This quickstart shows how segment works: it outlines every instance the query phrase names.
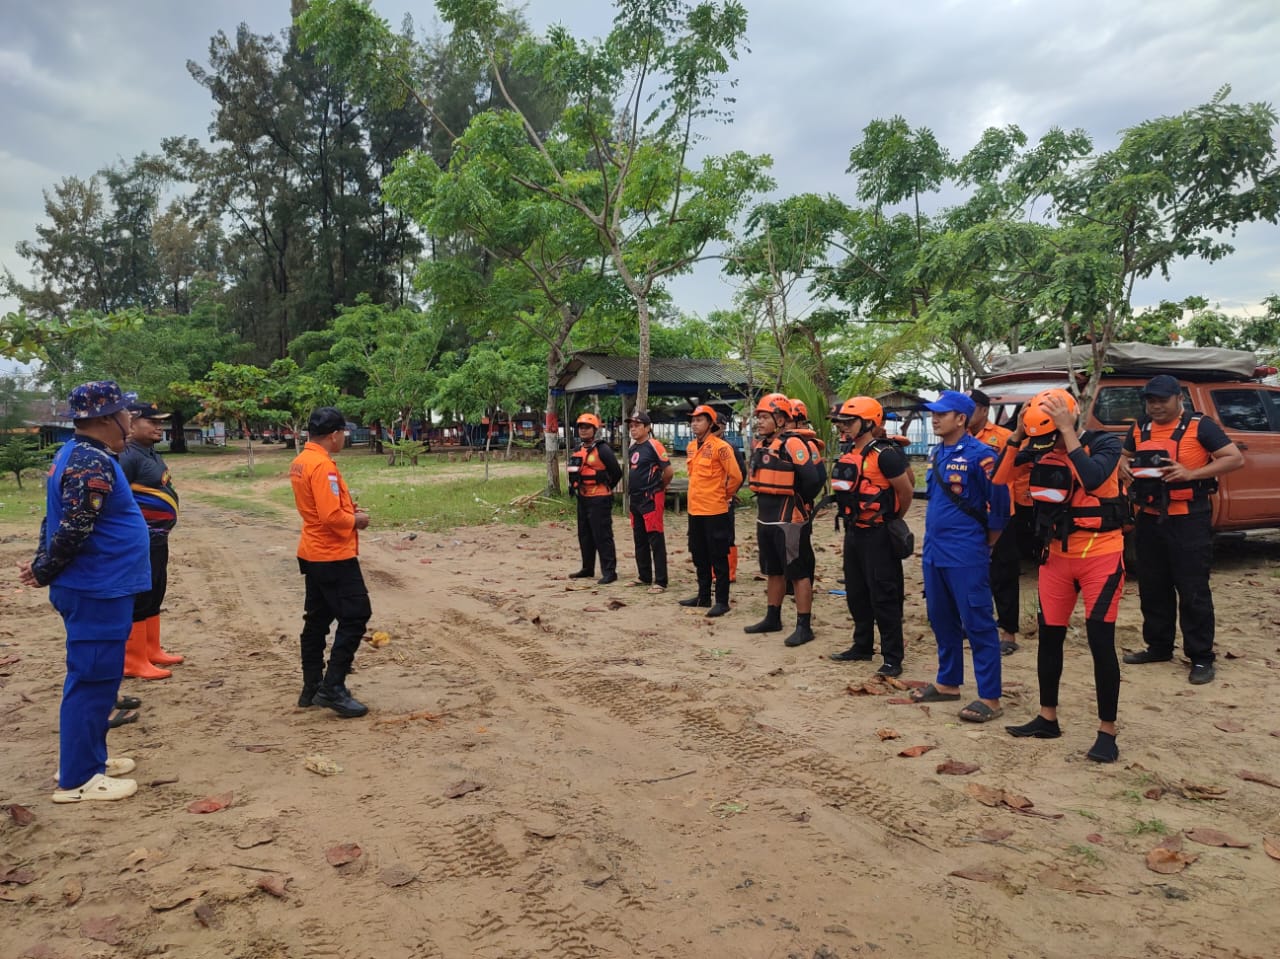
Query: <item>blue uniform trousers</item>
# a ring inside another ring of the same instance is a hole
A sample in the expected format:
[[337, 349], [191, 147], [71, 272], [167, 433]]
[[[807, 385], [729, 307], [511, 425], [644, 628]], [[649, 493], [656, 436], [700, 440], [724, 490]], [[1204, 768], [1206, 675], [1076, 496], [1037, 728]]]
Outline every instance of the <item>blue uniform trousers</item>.
[[54, 585], [50, 589], [50, 600], [63, 619], [67, 635], [66, 675], [59, 719], [60, 749], [58, 783], [60, 788], [71, 789], [81, 786], [94, 776], [105, 771], [107, 756], [106, 739], [110, 714], [115, 703], [123, 674], [125, 647], [131, 628], [134, 599], [132, 595], [109, 599], [96, 598], [78, 591]]
[[999, 635], [994, 617], [988, 565], [984, 560], [964, 567], [939, 567], [928, 561], [922, 562], [927, 614], [935, 635], [938, 648], [939, 666], [936, 683], [948, 686], [962, 686], [964, 681], [963, 640], [966, 635], [969, 639], [978, 694], [982, 699], [998, 699], [1002, 696]]

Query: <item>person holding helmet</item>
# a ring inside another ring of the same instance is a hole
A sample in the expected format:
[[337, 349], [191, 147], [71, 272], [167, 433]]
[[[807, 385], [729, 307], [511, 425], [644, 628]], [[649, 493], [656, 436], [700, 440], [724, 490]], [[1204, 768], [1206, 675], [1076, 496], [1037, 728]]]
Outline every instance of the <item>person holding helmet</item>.
[[793, 585], [797, 612], [797, 627], [783, 642], [788, 647], [800, 646], [814, 639], [811, 623], [812, 592], [815, 558], [811, 543], [811, 523], [815, 499], [825, 485], [826, 477], [812, 430], [791, 430], [794, 414], [791, 401], [781, 393], [767, 393], [755, 407], [757, 442], [750, 462], [749, 483], [758, 501], [757, 533], [761, 571], [766, 577], [767, 612], [764, 619], [743, 629], [748, 634], [782, 631], [781, 609], [789, 581]]
[[602, 424], [595, 414], [587, 412], [580, 415], [575, 422], [580, 444], [570, 455], [567, 465], [569, 487], [577, 501], [577, 525], [582, 564], [579, 570], [568, 575], [571, 579], [595, 577], [595, 556], [599, 553], [601, 577], [597, 582], [603, 586], [617, 581], [615, 547], [612, 526], [613, 489], [622, 477], [621, 468], [610, 446], [598, 437]]
[[873, 659], [875, 631], [879, 627], [883, 663], [878, 673], [888, 676], [900, 676], [904, 655], [902, 598], [904, 591], [902, 560], [895, 558], [885, 523], [888, 519], [902, 518], [910, 507], [914, 491], [905, 454], [899, 445], [874, 434], [884, 426], [883, 406], [870, 396], [856, 396], [845, 401], [833, 416], [843, 444], [850, 443], [850, 450], [839, 457], [832, 471], [831, 483], [840, 519], [844, 521], [843, 567], [847, 604], [854, 623], [851, 648], [829, 656], [836, 662], [867, 661]]
[[963, 638], [969, 639], [979, 698], [960, 711], [960, 719], [981, 724], [1001, 716], [1001, 656], [998, 633], [992, 609], [989, 569], [991, 547], [1010, 519], [1008, 488], [992, 482], [996, 461], [995, 451], [969, 434], [968, 423], [976, 408], [971, 398], [957, 391], [944, 390], [937, 401], [924, 405], [931, 414], [931, 428], [940, 441], [931, 456], [927, 477], [928, 498], [922, 564], [928, 618], [934, 630], [938, 651], [938, 671], [935, 683], [913, 692], [912, 699], [918, 702], [958, 701], [964, 677]]
[[665, 507], [665, 492], [673, 477], [673, 468], [662, 443], [652, 437], [652, 420], [648, 412], [640, 411], [628, 417], [627, 422], [632, 443], [629, 453], [630, 475], [628, 486], [628, 512], [636, 555], [637, 577], [632, 586], [649, 586], [649, 593], [662, 593], [668, 585], [667, 555], [664, 529]]
[[[1020, 586], [1021, 565], [1017, 535], [1017, 523], [1011, 520], [995, 543], [991, 553], [990, 576], [1002, 655], [1010, 655], [1019, 649], [1017, 639], [1020, 625]], [[975, 413], [969, 424], [969, 432], [976, 438], [991, 447], [999, 454], [1005, 446], [1012, 431], [991, 421], [989, 415], [991, 402], [987, 394], [976, 387], [968, 392], [975, 405]], [[1016, 518], [1015, 504], [1021, 492], [1024, 496], [1026, 469], [1015, 473], [1010, 483], [1011, 507]]]
[[1242, 452], [1212, 418], [1183, 410], [1181, 384], [1171, 375], [1157, 375], [1146, 384], [1143, 393], [1147, 416], [1131, 429], [1123, 445], [1131, 478], [1130, 497], [1138, 508], [1134, 536], [1145, 649], [1124, 655], [1126, 665], [1171, 661], [1179, 619], [1181, 623], [1184, 651], [1191, 664], [1189, 683], [1201, 685], [1215, 678], [1215, 614], [1210, 584], [1212, 549], [1212, 495], [1217, 489], [1217, 477], [1245, 466]]
[[[692, 411], [690, 424], [694, 439], [686, 449], [686, 465], [689, 480], [688, 501], [688, 543], [697, 578], [697, 595], [679, 601], [682, 607], [707, 607], [706, 617], [715, 618], [729, 612], [730, 579], [729, 553], [733, 538], [734, 516], [731, 505], [743, 479], [732, 447], [718, 435], [720, 428], [717, 412], [709, 405], [701, 404]], [[714, 604], [711, 598], [714, 580]]]
[[1129, 511], [1119, 483], [1121, 440], [1105, 431], [1077, 433], [1078, 405], [1073, 395], [1062, 389], [1048, 389], [1036, 395], [1027, 406], [1001, 457], [996, 482], [1011, 482], [1017, 465], [1031, 462], [1029, 493], [1035, 505], [1035, 528], [1040, 545], [1039, 594], [1039, 628], [1037, 666], [1040, 694], [1040, 713], [1026, 724], [1006, 727], [1011, 736], [1049, 739], [1061, 736], [1057, 713], [1066, 629], [1078, 597], [1084, 599], [1086, 636], [1093, 661], [1099, 729], [1095, 743], [1085, 755], [1093, 761], [1109, 763], [1117, 760], [1116, 728], [1120, 675], [1115, 646], [1115, 621], [1125, 581], [1123, 530]]

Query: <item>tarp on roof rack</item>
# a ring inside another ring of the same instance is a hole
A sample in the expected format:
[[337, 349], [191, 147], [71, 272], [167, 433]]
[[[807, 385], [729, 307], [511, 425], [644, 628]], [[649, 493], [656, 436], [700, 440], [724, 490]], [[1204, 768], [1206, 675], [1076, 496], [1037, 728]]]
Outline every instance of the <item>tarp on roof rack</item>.
[[[1148, 376], [1167, 373], [1182, 379], [1195, 381], [1216, 380], [1247, 380], [1254, 377], [1258, 359], [1253, 353], [1219, 348], [1180, 348], [1156, 346], [1140, 343], [1115, 343], [1110, 346], [1104, 360], [1107, 370], [1117, 375]], [[1066, 371], [1068, 367], [1068, 349], [1030, 351], [995, 357], [990, 361], [991, 373], [983, 382], [998, 377], [1054, 371]], [[1070, 368], [1082, 373], [1092, 360], [1092, 347], [1086, 344], [1073, 347], [1070, 352]]]

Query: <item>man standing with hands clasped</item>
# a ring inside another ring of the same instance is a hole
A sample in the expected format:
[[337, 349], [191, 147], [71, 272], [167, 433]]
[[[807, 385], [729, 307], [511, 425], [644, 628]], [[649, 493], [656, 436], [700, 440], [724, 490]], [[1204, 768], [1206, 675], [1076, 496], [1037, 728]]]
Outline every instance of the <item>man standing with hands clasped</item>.
[[[718, 435], [720, 428], [717, 412], [710, 405], [701, 404], [692, 411], [690, 423], [694, 439], [687, 447], [686, 464], [689, 479], [688, 500], [688, 544], [697, 579], [697, 595], [678, 601], [682, 607], [707, 607], [706, 618], [716, 618], [728, 613], [730, 592], [729, 553], [734, 537], [734, 514], [731, 505], [743, 479], [733, 448]], [[713, 584], [715, 595], [712, 602]]]
[[[366, 715], [367, 707], [352, 697], [345, 683], [372, 612], [369, 598], [358, 560], [358, 531], [369, 527], [369, 515], [356, 507], [332, 457], [345, 446], [345, 417], [335, 407], [316, 408], [308, 422], [308, 442], [291, 464], [290, 477], [297, 509], [304, 522], [297, 554], [300, 570], [305, 579], [304, 625], [300, 638], [303, 687], [298, 706], [325, 706], [346, 719]], [[325, 651], [329, 626], [336, 618], [337, 624], [326, 670]]]
[[1123, 449], [1132, 478], [1130, 497], [1138, 508], [1135, 533], [1138, 583], [1146, 648], [1123, 656], [1128, 665], [1171, 661], [1179, 618], [1181, 622], [1184, 650], [1191, 663], [1189, 683], [1209, 684], [1215, 677], [1215, 614], [1210, 583], [1212, 548], [1212, 495], [1217, 489], [1217, 477], [1245, 466], [1243, 454], [1215, 421], [1201, 414], [1183, 411], [1181, 386], [1173, 376], [1162, 374], [1151, 379], [1143, 389], [1147, 416], [1130, 431]]
[[914, 702], [958, 701], [964, 678], [963, 639], [969, 640], [979, 698], [959, 712], [960, 719], [981, 724], [1002, 716], [1001, 651], [993, 610], [989, 574], [991, 548], [1010, 518], [1008, 487], [992, 483], [996, 459], [995, 450], [968, 434], [968, 421], [976, 407], [971, 397], [949, 389], [924, 408], [932, 413], [931, 425], [940, 442], [931, 457], [928, 473], [928, 494], [922, 564], [928, 617], [934, 631], [938, 650], [938, 669], [936, 682], [912, 693]]
[[582, 566], [569, 575], [569, 579], [594, 578], [596, 556], [599, 555], [601, 578], [597, 581], [599, 585], [609, 585], [617, 580], [616, 553], [612, 524], [613, 490], [621, 478], [622, 470], [611, 447], [600, 438], [601, 421], [594, 413], [582, 413], [575, 422], [580, 444], [570, 455], [567, 462], [568, 484], [577, 501], [577, 528]]
[[116, 458], [127, 441], [130, 419], [127, 407], [137, 394], [122, 393], [114, 381], [95, 381], [78, 386], [70, 393], [68, 417], [73, 420], [75, 435], [56, 454], [46, 485], [46, 511], [35, 559], [18, 567], [23, 585], [50, 587], [50, 601], [62, 617], [66, 632], [66, 674], [60, 711], [58, 788], [51, 798], [56, 803], [123, 799], [137, 792], [136, 780], [117, 778], [135, 769], [133, 760], [123, 757], [108, 759], [106, 741], [109, 719], [123, 674], [126, 643], [130, 633], [135, 595], [151, 588], [147, 526]]
[[627, 419], [632, 445], [630, 451], [630, 476], [628, 486], [628, 509], [636, 556], [637, 578], [631, 585], [649, 587], [649, 593], [662, 593], [668, 585], [667, 557], [664, 528], [665, 508], [665, 492], [673, 476], [673, 469], [663, 445], [651, 436], [652, 420], [648, 413], [640, 410]]

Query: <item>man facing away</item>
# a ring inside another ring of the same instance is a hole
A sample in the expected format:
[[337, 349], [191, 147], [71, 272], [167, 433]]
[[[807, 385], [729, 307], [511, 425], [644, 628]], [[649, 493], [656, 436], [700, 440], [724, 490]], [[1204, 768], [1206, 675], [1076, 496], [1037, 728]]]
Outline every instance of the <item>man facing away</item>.
[[1212, 548], [1212, 495], [1217, 489], [1217, 477], [1245, 466], [1243, 454], [1216, 422], [1200, 414], [1183, 411], [1181, 386], [1173, 376], [1161, 374], [1151, 379], [1144, 388], [1146, 417], [1132, 428], [1123, 447], [1131, 480], [1130, 497], [1138, 508], [1135, 533], [1138, 583], [1146, 649], [1124, 655], [1126, 665], [1171, 661], [1177, 624], [1180, 618], [1184, 650], [1191, 663], [1189, 683], [1209, 684], [1215, 677], [1215, 614], [1210, 583]]
[[51, 798], [57, 803], [123, 799], [136, 793], [136, 781], [119, 778], [136, 768], [129, 757], [108, 758], [106, 743], [109, 717], [119, 690], [136, 595], [151, 588], [147, 526], [115, 456], [125, 447], [130, 421], [127, 407], [137, 394], [123, 393], [113, 381], [94, 381], [72, 389], [67, 416], [74, 421], [74, 436], [55, 455], [46, 486], [46, 512], [34, 561], [18, 566], [23, 585], [50, 587], [50, 600], [63, 619], [66, 632], [66, 674], [60, 711], [58, 788]]
[[[296, 506], [303, 523], [297, 556], [305, 584], [304, 623], [300, 638], [303, 687], [298, 703], [299, 707], [324, 706], [345, 718], [364, 716], [368, 708], [351, 695], [345, 683], [372, 611], [358, 558], [358, 531], [369, 527], [369, 515], [356, 507], [333, 458], [345, 445], [345, 417], [335, 407], [316, 408], [308, 421], [308, 441], [290, 466], [290, 478]], [[330, 624], [338, 621], [326, 669], [325, 650]]]
[[652, 419], [646, 411], [638, 411], [626, 420], [633, 446], [629, 450], [630, 474], [628, 485], [628, 511], [636, 555], [637, 579], [631, 584], [648, 586], [650, 593], [662, 593], [669, 584], [664, 524], [665, 516], [665, 492], [673, 476], [673, 469], [663, 444], [651, 436]]
[[[688, 503], [688, 543], [697, 578], [697, 595], [680, 601], [682, 607], [708, 607], [707, 617], [716, 618], [729, 612], [730, 583], [729, 554], [734, 537], [734, 515], [731, 505], [743, 479], [733, 448], [718, 435], [720, 428], [717, 412], [710, 405], [698, 405], [691, 415], [691, 430], [695, 439], [687, 446], [686, 463], [689, 480]], [[713, 579], [715, 595], [712, 603]]]
[[172, 672], [165, 667], [182, 663], [185, 657], [166, 652], [161, 646], [160, 611], [167, 589], [167, 571], [169, 551], [169, 536], [178, 519], [179, 502], [169, 469], [155, 447], [163, 437], [163, 422], [171, 414], [159, 412], [151, 403], [134, 403], [128, 408], [133, 417], [128, 441], [119, 462], [148, 527], [151, 571], [151, 588], [135, 597], [132, 629], [126, 649], [124, 676], [151, 680], [168, 678]]

